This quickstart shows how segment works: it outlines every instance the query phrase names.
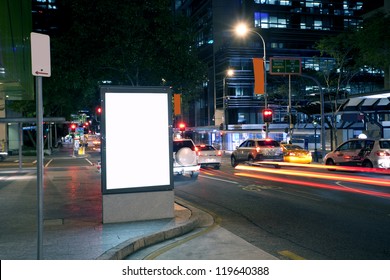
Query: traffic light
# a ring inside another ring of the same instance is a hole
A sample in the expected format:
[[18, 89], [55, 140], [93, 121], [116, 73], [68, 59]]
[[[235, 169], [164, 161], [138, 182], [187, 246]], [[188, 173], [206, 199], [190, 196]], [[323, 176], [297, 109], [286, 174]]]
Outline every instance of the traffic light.
[[273, 113], [272, 109], [264, 109], [262, 113], [263, 115], [264, 124], [265, 123], [271, 123], [273, 119]]
[[179, 130], [181, 131], [185, 131], [186, 125], [184, 123], [180, 123], [179, 126]]
[[70, 127], [72, 132], [75, 132], [75, 130], [77, 126], [76, 124], [72, 123]]

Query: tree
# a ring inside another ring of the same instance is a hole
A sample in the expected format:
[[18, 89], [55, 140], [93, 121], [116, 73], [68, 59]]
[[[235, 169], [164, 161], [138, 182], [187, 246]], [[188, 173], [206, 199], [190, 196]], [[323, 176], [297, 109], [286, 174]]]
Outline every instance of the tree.
[[349, 85], [352, 78], [360, 71], [360, 66], [356, 63], [359, 54], [359, 50], [356, 46], [356, 32], [349, 30], [334, 36], [324, 38], [317, 42], [315, 47], [320, 51], [321, 56], [326, 57], [331, 57], [333, 60], [324, 60], [324, 63], [320, 66], [321, 70], [319, 72], [326, 86], [325, 95], [326, 100], [331, 106], [331, 116], [322, 121], [323, 124], [327, 123], [331, 129], [332, 137], [332, 147], [337, 146], [337, 122], [336, 118], [341, 106], [339, 103], [339, 97], [345, 97], [346, 89]]
[[390, 24], [390, 15], [379, 12], [366, 19], [365, 20], [361, 29], [356, 32], [356, 36], [357, 40], [355, 41], [356, 47], [358, 47], [360, 51], [360, 64], [375, 69], [379, 69], [384, 72], [385, 81], [384, 86], [385, 89], [390, 89], [390, 31], [388, 27]]
[[[98, 105], [100, 99], [98, 87], [104, 80], [116, 85], [147, 86], [155, 86], [164, 85], [171, 86], [186, 95], [194, 95], [197, 91], [197, 87], [205, 76], [205, 66], [199, 61], [193, 41], [194, 37], [187, 18], [175, 15], [171, 9], [171, 0], [146, 1], [142, 0], [96, 0], [92, 3], [88, 0], [70, 0], [64, 2], [63, 10], [69, 14], [66, 29], [60, 35], [51, 37], [52, 77], [44, 79], [43, 85], [45, 116], [62, 116], [67, 117], [81, 109], [91, 109]], [[22, 104], [15, 102], [13, 108], [21, 109]]]

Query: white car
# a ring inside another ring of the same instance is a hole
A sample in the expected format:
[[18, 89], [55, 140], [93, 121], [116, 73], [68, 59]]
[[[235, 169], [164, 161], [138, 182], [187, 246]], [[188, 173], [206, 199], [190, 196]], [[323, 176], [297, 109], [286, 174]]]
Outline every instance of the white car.
[[327, 165], [331, 165], [358, 166], [372, 168], [390, 168], [390, 139], [351, 139], [339, 145], [336, 149], [329, 153], [324, 157], [324, 163]]
[[200, 165], [198, 162], [198, 157], [195, 145], [191, 139], [179, 139], [173, 141], [173, 169], [174, 175], [180, 175], [189, 174], [191, 178], [195, 179], [198, 177], [200, 169]]
[[214, 169], [219, 169], [221, 165], [222, 157], [222, 153], [220, 150], [216, 150], [212, 145], [201, 144], [196, 146], [199, 159], [198, 161], [202, 168], [203, 167], [210, 166], [214, 167]]

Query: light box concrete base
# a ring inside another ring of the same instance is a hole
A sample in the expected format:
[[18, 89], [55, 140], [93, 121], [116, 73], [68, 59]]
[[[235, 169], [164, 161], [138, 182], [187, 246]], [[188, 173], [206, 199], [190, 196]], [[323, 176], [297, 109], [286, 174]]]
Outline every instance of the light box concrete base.
[[168, 218], [174, 218], [174, 192], [173, 191], [149, 192], [114, 194], [103, 194], [103, 223], [111, 223], [124, 222], [148, 220]]

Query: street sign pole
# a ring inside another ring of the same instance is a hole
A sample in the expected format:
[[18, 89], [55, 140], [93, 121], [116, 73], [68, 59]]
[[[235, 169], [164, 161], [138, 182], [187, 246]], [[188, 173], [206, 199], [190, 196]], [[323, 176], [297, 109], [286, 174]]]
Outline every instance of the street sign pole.
[[50, 38], [48, 35], [31, 32], [31, 51], [32, 75], [36, 77], [36, 121], [37, 133], [36, 140], [37, 146], [36, 150], [37, 156], [37, 204], [38, 202], [37, 211], [37, 226], [38, 230], [37, 237], [37, 259], [39, 260], [43, 258], [43, 200], [44, 196], [43, 191], [43, 184], [44, 180], [43, 175], [43, 156], [44, 152], [43, 127], [43, 108], [42, 85], [42, 76], [47, 77], [51, 77], [50, 48]]
[[42, 77], [37, 75], [36, 80], [36, 101], [37, 123], [37, 159], [37, 183], [38, 217], [38, 240], [37, 255], [37, 259], [42, 259], [43, 253], [43, 142], [43, 112], [42, 83]]
[[292, 119], [292, 115], [291, 92], [291, 75], [301, 75], [301, 58], [277, 57], [270, 57], [270, 75], [288, 75], [289, 79], [288, 102], [287, 113], [289, 121], [288, 133], [290, 140], [292, 140], [293, 130], [294, 125]]

